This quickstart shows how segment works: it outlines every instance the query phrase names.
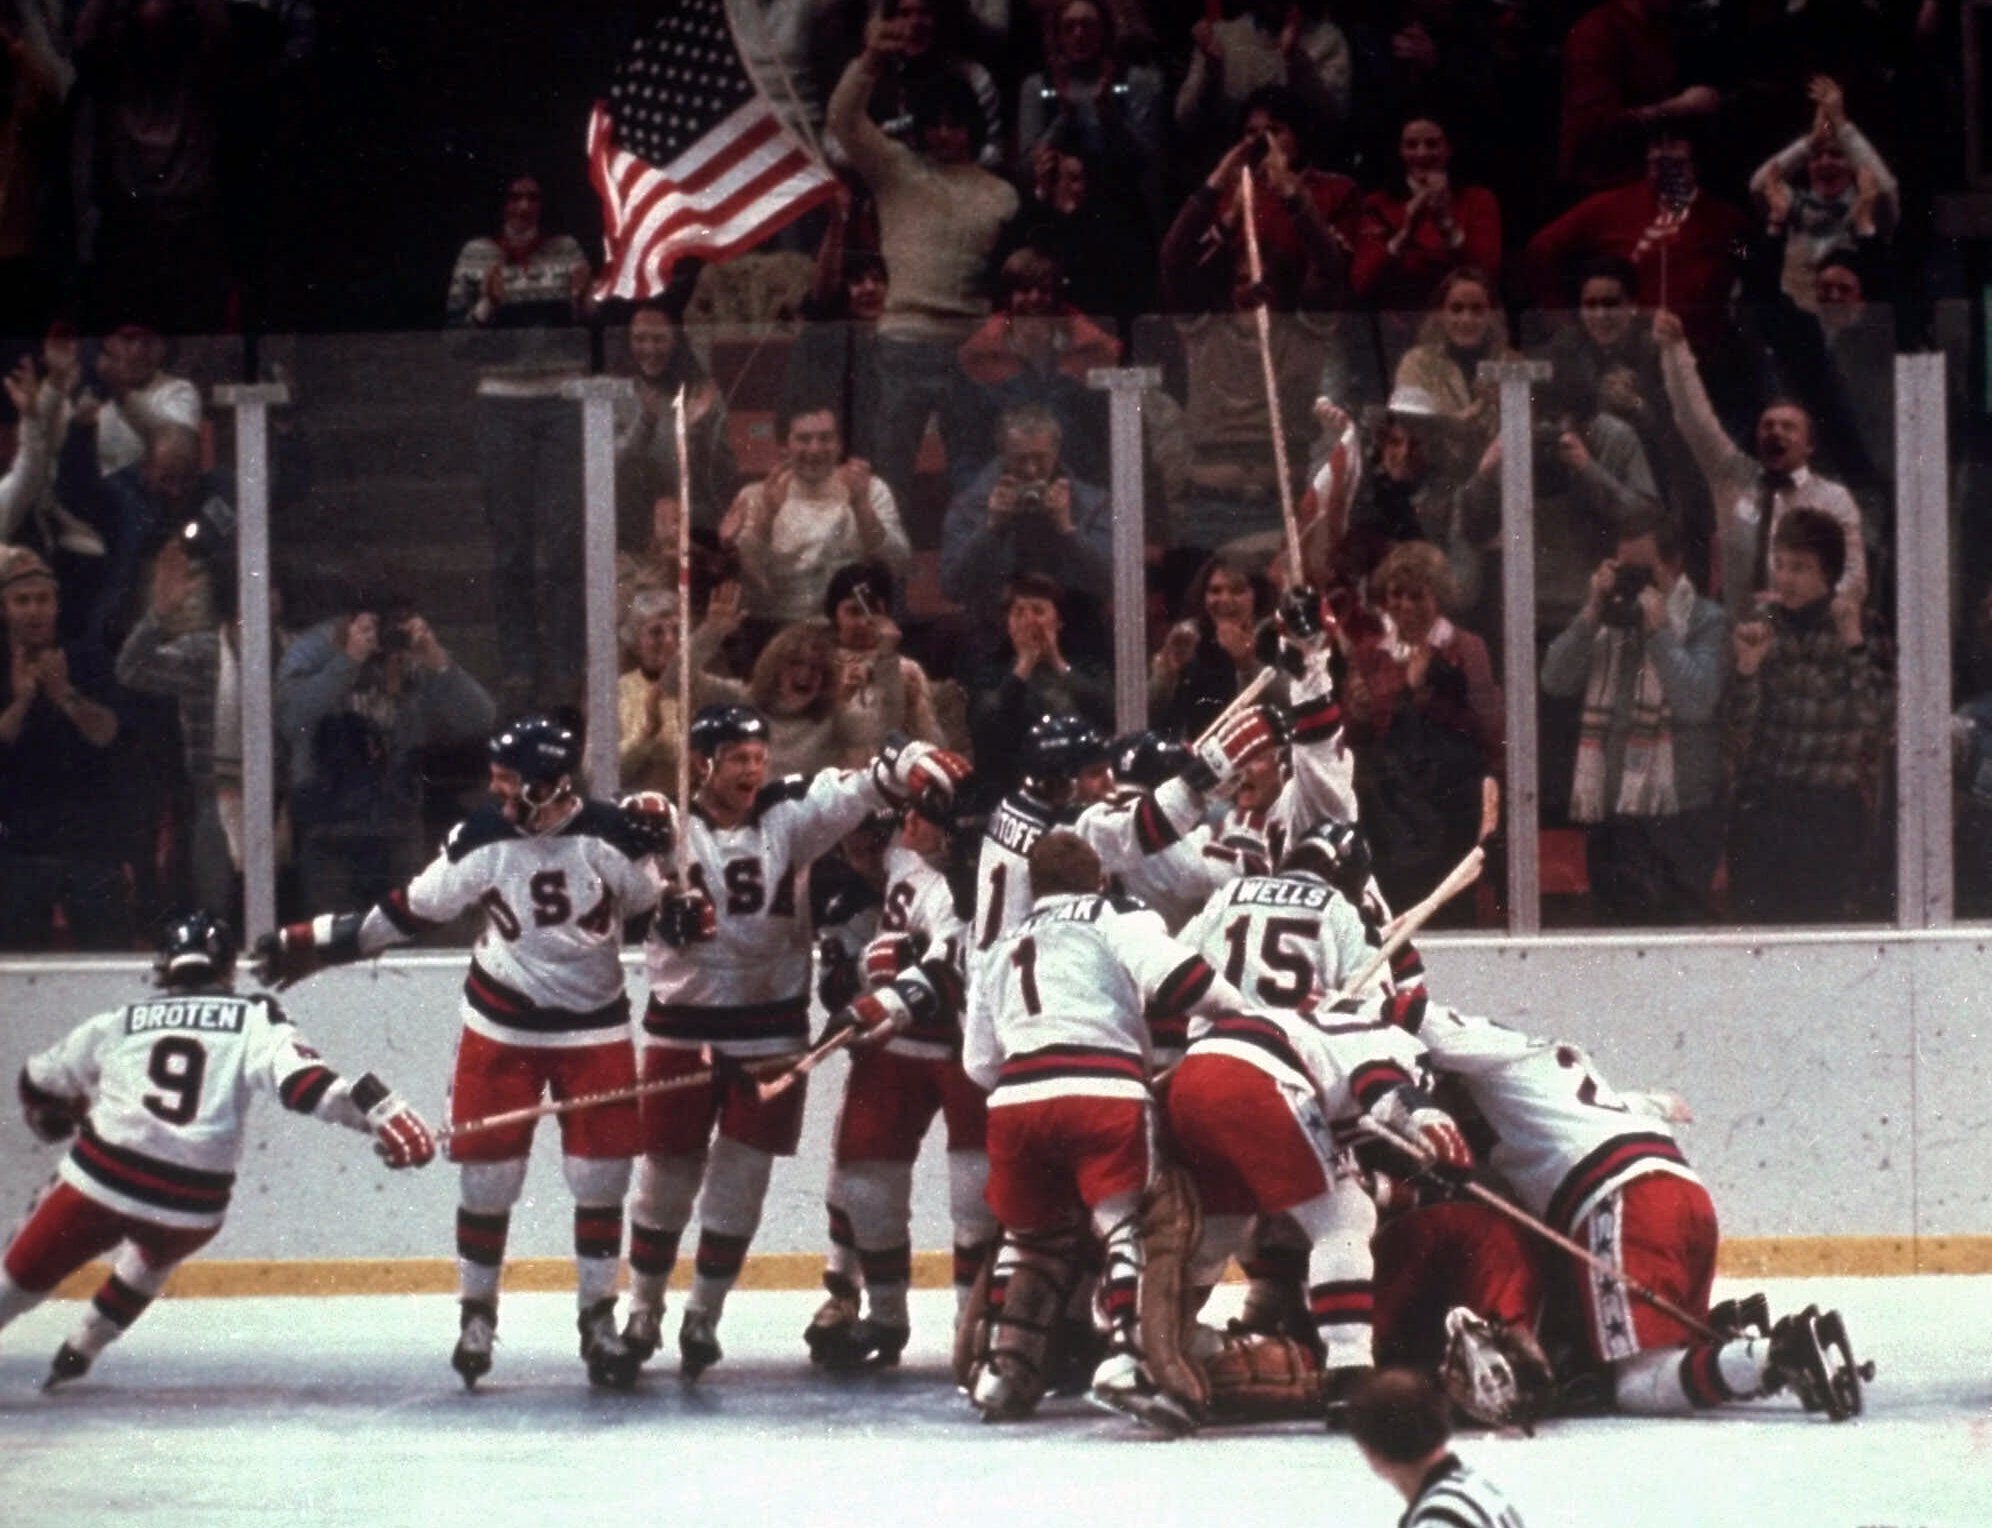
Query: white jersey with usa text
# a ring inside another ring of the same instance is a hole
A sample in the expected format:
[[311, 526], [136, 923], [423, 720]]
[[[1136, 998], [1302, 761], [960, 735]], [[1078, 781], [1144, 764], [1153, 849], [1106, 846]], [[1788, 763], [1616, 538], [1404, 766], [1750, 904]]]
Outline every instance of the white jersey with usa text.
[[89, 1114], [57, 1175], [86, 1196], [110, 1208], [150, 1222], [182, 1228], [218, 1227], [228, 1207], [251, 1101], [257, 1093], [277, 1093], [288, 1107], [309, 1113], [338, 1078], [299, 1036], [275, 1001], [267, 995], [239, 997], [218, 989], [168, 993], [93, 1016], [25, 1064], [30, 1084], [57, 1097], [91, 1099]]
[[1506, 1180], [1522, 1204], [1552, 1226], [1569, 1234], [1601, 1197], [1634, 1178], [1659, 1171], [1698, 1182], [1669, 1127], [1658, 1117], [1634, 1108], [1598, 1075], [1588, 1055], [1578, 1045], [1537, 1038], [1421, 998], [1402, 1007], [1403, 1021], [1426, 1046], [1434, 1071], [1461, 1084], [1485, 1128], [1462, 1119], [1478, 1155]]
[[[923, 962], [940, 961], [962, 975], [968, 922], [961, 916], [951, 884], [942, 868], [895, 839], [885, 856], [886, 888], [879, 916], [880, 933], [914, 935]], [[959, 1052], [961, 1032], [959, 1013], [942, 1013], [928, 1020], [914, 1022], [887, 1042], [884, 1049], [898, 1054], [925, 1059], [949, 1059]]]
[[408, 884], [370, 910], [360, 930], [360, 950], [370, 955], [446, 922], [473, 907], [481, 909], [485, 923], [472, 949], [463, 1013], [466, 1028], [504, 1043], [533, 1047], [568, 1047], [600, 1044], [629, 1033], [627, 982], [620, 959], [625, 923], [655, 907], [659, 887], [620, 807], [589, 800], [561, 828], [537, 835], [523, 830], [491, 805], [452, 828], [438, 856]]
[[1076, 833], [1095, 850], [1108, 877], [1144, 874], [1143, 860], [1176, 845], [1202, 818], [1200, 797], [1179, 780], [1169, 780], [1151, 792], [1127, 792], [1078, 810], [1051, 807], [1026, 790], [1015, 790], [1002, 799], [986, 825], [977, 866], [973, 950], [970, 957], [971, 983], [980, 955], [1029, 914], [1033, 905], [1027, 861], [1031, 849], [1045, 832], [1061, 827]]
[[1041, 898], [1029, 916], [985, 953], [982, 977], [970, 991], [963, 1061], [972, 1080], [992, 1092], [990, 1107], [1052, 1096], [1089, 1095], [1147, 1099], [1152, 1050], [1150, 1021], [1243, 1007], [1242, 1000], [1195, 952], [1172, 938], [1154, 912], [1101, 895], [1062, 894]]
[[1323, 881], [1309, 875], [1259, 876], [1238, 880], [1225, 887], [1182, 932], [1183, 941], [1198, 951], [1255, 1005], [1281, 1009], [1298, 1009], [1320, 995], [1337, 992], [1365, 966], [1371, 952], [1361, 915], [1351, 903]]
[[714, 1044], [730, 1055], [749, 1057], [782, 1054], [798, 1049], [807, 1040], [813, 934], [805, 878], [809, 865], [888, 804], [865, 771], [825, 770], [810, 780], [795, 775], [767, 784], [740, 825], [721, 828], [694, 802], [684, 837], [690, 855], [688, 878], [711, 898], [718, 916], [716, 937], [677, 949], [653, 933], [645, 945], [651, 997], [643, 1022], [646, 1043], [684, 1049]]
[[1172, 933], [1181, 930], [1219, 891], [1242, 876], [1265, 870], [1259, 842], [1227, 839], [1218, 825], [1200, 822], [1160, 849], [1122, 864], [1109, 880], [1114, 889], [1142, 902], [1160, 915]]
[[1260, 841], [1268, 864], [1277, 866], [1289, 846], [1306, 832], [1325, 822], [1355, 822], [1358, 810], [1354, 782], [1354, 757], [1349, 747], [1325, 652], [1309, 655], [1302, 675], [1292, 682], [1289, 700], [1290, 747], [1288, 777], [1272, 803], [1251, 811], [1234, 806], [1225, 819], [1222, 835], [1229, 842]]

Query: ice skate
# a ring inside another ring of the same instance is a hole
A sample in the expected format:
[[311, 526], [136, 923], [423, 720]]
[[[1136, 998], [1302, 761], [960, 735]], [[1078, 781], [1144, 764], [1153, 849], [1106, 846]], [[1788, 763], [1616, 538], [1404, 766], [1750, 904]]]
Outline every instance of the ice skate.
[[1771, 1332], [1769, 1363], [1765, 1377], [1765, 1394], [1774, 1394], [1788, 1385], [1807, 1411], [1824, 1411], [1833, 1422], [1859, 1415], [1863, 1407], [1862, 1381], [1873, 1377], [1873, 1365], [1855, 1362], [1843, 1320], [1837, 1311], [1821, 1313], [1812, 1305], [1800, 1312], [1780, 1319]]
[[689, 1381], [695, 1381], [724, 1355], [716, 1335], [716, 1322], [706, 1312], [687, 1308], [682, 1319], [679, 1336], [682, 1376]]
[[856, 1366], [848, 1358], [852, 1345], [853, 1333], [859, 1322], [859, 1301], [856, 1293], [833, 1290], [815, 1313], [803, 1334], [813, 1364], [835, 1370]]
[[1197, 1420], [1184, 1405], [1159, 1388], [1132, 1352], [1112, 1352], [1097, 1368], [1087, 1398], [1095, 1406], [1129, 1416], [1173, 1438], [1197, 1430]]
[[996, 1355], [979, 1369], [970, 1388], [970, 1399], [986, 1423], [998, 1423], [1023, 1419], [1035, 1409], [1037, 1394], [1035, 1382], [1024, 1374], [1016, 1361], [1006, 1355]]
[[622, 1335], [623, 1344], [639, 1367], [655, 1355], [661, 1345], [662, 1306], [656, 1307], [632, 1304], [629, 1309]]
[[495, 1334], [496, 1307], [485, 1301], [464, 1300], [461, 1307], [459, 1340], [451, 1356], [451, 1365], [462, 1378], [466, 1389], [471, 1390], [490, 1371]]
[[613, 1297], [597, 1302], [580, 1313], [578, 1320], [580, 1356], [586, 1364], [590, 1384], [601, 1388], [628, 1390], [634, 1386], [641, 1363], [616, 1330]]
[[89, 1372], [94, 1359], [65, 1341], [53, 1356], [49, 1370], [40, 1387], [44, 1391], [52, 1390], [63, 1384], [81, 1378]]

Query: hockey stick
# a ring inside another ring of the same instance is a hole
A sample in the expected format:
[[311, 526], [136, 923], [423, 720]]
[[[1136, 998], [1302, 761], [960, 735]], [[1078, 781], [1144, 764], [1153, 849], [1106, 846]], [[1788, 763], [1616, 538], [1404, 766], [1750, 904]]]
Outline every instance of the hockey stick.
[[1252, 168], [1248, 164], [1239, 174], [1249, 279], [1259, 298], [1253, 309], [1272, 439], [1285, 541], [1292, 583], [1296, 586], [1305, 582], [1285, 431], [1271, 346], [1270, 309], [1263, 287], [1263, 267], [1255, 213], [1255, 197]]
[[[1468, 1179], [1447, 1178], [1443, 1180], [1448, 1187], [1455, 1187], [1577, 1259], [1587, 1267], [1619, 1284], [1627, 1293], [1674, 1320], [1704, 1340], [1719, 1343], [1728, 1339], [1728, 1335], [1651, 1289], [1626, 1276], [1621, 1270], [1487, 1186]], [[1404, 1135], [1366, 1114], [1358, 1118], [1356, 1130], [1382, 1141], [1421, 1164], [1421, 1170], [1431, 1168], [1434, 1155], [1420, 1142]]]
[[757, 1088], [757, 1096], [760, 1102], [769, 1102], [805, 1078], [823, 1062], [839, 1051], [862, 1040], [888, 1037], [904, 1027], [904, 1022], [889, 1019], [872, 1026], [849, 1025], [828, 1036], [790, 1065], [787, 1070], [760, 1083]]
[[[567, 1113], [710, 1084], [717, 1075], [712, 1069], [664, 1079], [656, 1079], [627, 1087], [527, 1106], [437, 1129], [432, 1133], [438, 1142]], [[789, 1062], [786, 1056], [745, 1063], [743, 1069], [750, 1074], [764, 1074], [771, 1066]]]
[[1212, 738], [1225, 721], [1253, 702], [1276, 678], [1275, 671], [1269, 666], [1261, 669], [1226, 705], [1198, 737], [1192, 747], [1199, 747]]
[[692, 716], [691, 665], [691, 591], [690, 546], [691, 494], [687, 429], [687, 390], [682, 382], [675, 401], [675, 438], [679, 483], [679, 511], [677, 531], [678, 643], [678, 677], [679, 709], [687, 731], [678, 741], [676, 768], [677, 810], [675, 856], [675, 876], [681, 889], [686, 885], [689, 860], [689, 810], [691, 786], [689, 726]]
[[1477, 844], [1425, 898], [1392, 920], [1388, 933], [1376, 952], [1330, 1001], [1356, 996], [1385, 968], [1394, 956], [1426, 922], [1457, 895], [1478, 880], [1484, 866], [1485, 850]]

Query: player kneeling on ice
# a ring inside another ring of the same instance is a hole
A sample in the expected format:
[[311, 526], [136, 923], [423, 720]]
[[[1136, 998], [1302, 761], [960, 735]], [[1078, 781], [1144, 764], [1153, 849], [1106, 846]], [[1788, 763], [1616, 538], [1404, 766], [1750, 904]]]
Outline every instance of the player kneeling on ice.
[[83, 1318], [55, 1355], [45, 1387], [79, 1378], [148, 1306], [176, 1267], [215, 1237], [227, 1213], [251, 1101], [259, 1093], [275, 1093], [286, 1108], [375, 1136], [376, 1150], [393, 1169], [432, 1161], [436, 1144], [421, 1117], [370, 1072], [349, 1081], [324, 1064], [270, 997], [233, 994], [236, 937], [222, 920], [199, 911], [167, 927], [155, 966], [159, 995], [90, 1017], [58, 1043], [26, 1061], [17, 1083], [29, 1128], [47, 1143], [76, 1137], [75, 1144], [0, 1261], [0, 1328], [36, 1305], [61, 1281], [94, 1257], [115, 1250], [110, 1271]]
[[[1391, 1017], [1424, 1042], [1433, 1071], [1457, 1083], [1490, 1133], [1484, 1159], [1510, 1191], [1534, 1230], [1564, 1248], [1592, 1363], [1607, 1377], [1618, 1410], [1642, 1414], [1680, 1414], [1792, 1391], [1805, 1407], [1839, 1421], [1862, 1410], [1861, 1382], [1873, 1369], [1855, 1361], [1841, 1316], [1810, 1307], [1772, 1323], [1762, 1296], [1709, 1308], [1719, 1237], [1715, 1208], [1669, 1127], [1664, 1100], [1618, 1094], [1599, 1076], [1587, 1054], [1575, 1045], [1531, 1037], [1484, 1018], [1468, 1016], [1418, 994], [1388, 1006]], [[1475, 1183], [1465, 1187], [1497, 1207], [1507, 1202]], [[1398, 1130], [1390, 1138], [1415, 1151]]]
[[1137, 1325], [1145, 1258], [1140, 1211], [1152, 1174], [1151, 1024], [1243, 1009], [1243, 1000], [1198, 954], [1168, 936], [1159, 917], [1137, 904], [1103, 895], [1101, 859], [1077, 834], [1059, 828], [1037, 838], [1026, 859], [1033, 910], [988, 950], [971, 993], [964, 1038], [964, 1063], [972, 1080], [988, 1090], [989, 1203], [1004, 1229], [969, 1385], [971, 1400], [989, 1421], [1027, 1416], [1045, 1391], [1048, 1333], [1072, 1291], [1081, 1239], [1089, 1227], [1105, 1246], [1100, 1297], [1110, 1348], [1094, 1373], [1090, 1399], [1166, 1431], [1185, 1432], [1195, 1425], [1196, 1396], [1170, 1392], [1145, 1361]]
[[593, 1385], [626, 1390], [639, 1369], [616, 1330], [614, 1304], [623, 1229], [623, 1204], [639, 1139], [629, 1001], [620, 956], [627, 920], [642, 920], [658, 903], [658, 881], [646, 863], [673, 846], [671, 808], [660, 796], [633, 797], [624, 807], [583, 797], [575, 785], [583, 753], [582, 735], [559, 716], [533, 714], [506, 724], [488, 743], [492, 802], [452, 829], [439, 856], [404, 888], [396, 889], [370, 911], [330, 914], [287, 927], [257, 943], [258, 975], [284, 985], [322, 967], [356, 961], [416, 937], [477, 906], [485, 915], [463, 990], [462, 1022], [451, 1089], [452, 1132], [448, 1153], [462, 1171], [456, 1233], [461, 1306], [452, 1366], [470, 1388], [491, 1370], [501, 1274], [512, 1209], [522, 1194], [536, 1120], [530, 1117], [487, 1129], [464, 1128], [491, 1116], [604, 1093], [612, 1100], [559, 1115], [564, 1175], [572, 1196], [580, 1355]]

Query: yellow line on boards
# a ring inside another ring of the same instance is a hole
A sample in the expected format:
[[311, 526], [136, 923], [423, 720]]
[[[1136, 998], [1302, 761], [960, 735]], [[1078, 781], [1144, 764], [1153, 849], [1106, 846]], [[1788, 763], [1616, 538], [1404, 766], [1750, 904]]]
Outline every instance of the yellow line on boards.
[[[1920, 1238], [1813, 1237], [1740, 1239], [1723, 1244], [1719, 1260], [1721, 1274], [1736, 1278], [1992, 1274], [1992, 1235]], [[404, 1294], [448, 1294], [456, 1291], [456, 1263], [442, 1258], [403, 1259], [251, 1260], [196, 1260], [178, 1270], [167, 1286], [167, 1296], [182, 1298]], [[767, 1253], [749, 1257], [737, 1287], [747, 1290], [807, 1290], [819, 1287], [824, 1259], [816, 1253]], [[566, 1258], [528, 1257], [506, 1263], [503, 1286], [509, 1291], [559, 1292], [573, 1289], [574, 1265]], [[913, 1284], [925, 1288], [946, 1288], [952, 1277], [952, 1254], [924, 1251], [913, 1258]], [[57, 1289], [56, 1298], [86, 1299], [105, 1278], [106, 1266], [92, 1263]], [[689, 1280], [682, 1265], [673, 1284], [682, 1288]]]

